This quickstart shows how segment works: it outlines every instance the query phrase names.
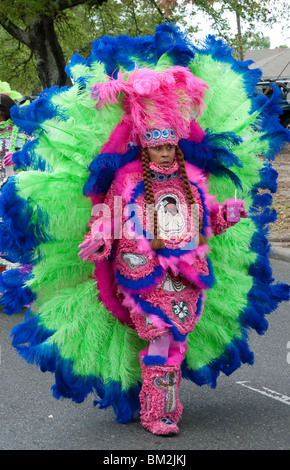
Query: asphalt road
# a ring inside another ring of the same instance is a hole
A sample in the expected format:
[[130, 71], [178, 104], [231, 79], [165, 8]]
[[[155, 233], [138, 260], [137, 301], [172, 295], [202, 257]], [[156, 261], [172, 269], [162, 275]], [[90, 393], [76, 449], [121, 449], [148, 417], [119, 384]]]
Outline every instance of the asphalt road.
[[[127, 425], [117, 424], [111, 410], [99, 410], [93, 406], [93, 397], [89, 397], [83, 404], [77, 405], [68, 400], [57, 401], [52, 397], [50, 389], [54, 382], [53, 375], [49, 373], [42, 374], [37, 367], [28, 364], [19, 357], [10, 343], [10, 332], [12, 327], [22, 321], [21, 314], [9, 317], [0, 312], [0, 345], [1, 349], [0, 384], [0, 450], [104, 450], [97, 454], [103, 458], [115, 458], [114, 451], [123, 450], [124, 455], [133, 455], [133, 451], [145, 450], [147, 455], [157, 450], [167, 456], [189, 450], [290, 450], [290, 430], [289, 426], [290, 406], [290, 348], [289, 303], [283, 303], [276, 312], [269, 315], [269, 329], [265, 335], [259, 337], [254, 331], [250, 337], [250, 344], [255, 356], [255, 366], [244, 366], [229, 377], [220, 376], [217, 388], [213, 390], [207, 386], [199, 387], [187, 381], [183, 381], [180, 390], [180, 397], [184, 407], [183, 419], [180, 424], [180, 434], [172, 437], [155, 436], [143, 429], [137, 420]], [[272, 259], [275, 280], [290, 283], [290, 264]], [[173, 465], [174, 460], [162, 462]], [[133, 461], [127, 466], [136, 466]]]

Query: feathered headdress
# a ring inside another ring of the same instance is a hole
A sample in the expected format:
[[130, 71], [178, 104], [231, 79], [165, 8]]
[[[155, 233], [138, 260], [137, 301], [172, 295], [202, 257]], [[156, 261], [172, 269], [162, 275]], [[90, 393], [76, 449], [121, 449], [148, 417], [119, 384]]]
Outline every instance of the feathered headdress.
[[92, 88], [92, 98], [97, 99], [97, 108], [101, 108], [107, 104], [117, 104], [121, 98], [123, 111], [122, 122], [127, 125], [130, 130], [130, 140], [135, 143], [147, 147], [168, 143], [177, 144], [179, 140], [189, 138], [191, 120], [200, 114], [205, 90], [208, 86], [203, 80], [192, 75], [188, 68], [180, 66], [173, 66], [163, 72], [159, 72], [149, 69], [141, 69], [135, 68], [133, 72], [119, 73], [117, 79], [109, 78], [108, 82], [95, 84]]
[[18, 91], [11, 90], [9, 83], [1, 81], [0, 82], [0, 93], [3, 94], [10, 96], [11, 99], [15, 101], [16, 101], [20, 100], [22, 96], [21, 93], [17, 92]]

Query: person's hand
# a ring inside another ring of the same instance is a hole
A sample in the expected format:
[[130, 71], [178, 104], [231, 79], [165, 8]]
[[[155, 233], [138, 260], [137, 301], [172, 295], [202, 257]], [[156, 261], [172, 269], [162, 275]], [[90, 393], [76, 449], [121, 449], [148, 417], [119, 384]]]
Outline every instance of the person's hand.
[[80, 251], [78, 254], [79, 258], [83, 259], [83, 261], [87, 261], [92, 254], [99, 250], [99, 249], [104, 243], [102, 239], [88, 238], [83, 243], [79, 245]]
[[249, 218], [249, 215], [246, 209], [245, 208], [244, 202], [243, 200], [240, 208], [240, 217], [243, 218]]
[[12, 159], [13, 154], [9, 152], [9, 153], [6, 154], [3, 158], [3, 163], [4, 167], [8, 167], [12, 165], [14, 165], [14, 163]]

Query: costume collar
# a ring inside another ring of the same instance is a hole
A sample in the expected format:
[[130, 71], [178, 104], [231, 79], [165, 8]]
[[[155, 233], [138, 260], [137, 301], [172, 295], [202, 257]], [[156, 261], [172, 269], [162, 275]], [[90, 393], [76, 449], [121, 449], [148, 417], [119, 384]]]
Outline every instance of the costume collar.
[[149, 162], [150, 169], [151, 179], [154, 180], [162, 182], [163, 181], [167, 181], [174, 178], [178, 175], [179, 166], [176, 160], [174, 160], [173, 164], [169, 167], [167, 168], [161, 167], [157, 164], [152, 162]]

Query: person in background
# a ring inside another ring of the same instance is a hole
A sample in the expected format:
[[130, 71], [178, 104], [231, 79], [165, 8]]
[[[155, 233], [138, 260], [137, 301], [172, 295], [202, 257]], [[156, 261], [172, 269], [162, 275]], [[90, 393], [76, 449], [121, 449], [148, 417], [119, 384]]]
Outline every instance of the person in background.
[[[22, 96], [19, 93], [11, 91], [9, 86], [8, 89], [9, 93], [1, 93], [0, 96], [0, 188], [7, 182], [8, 178], [14, 175], [14, 168], [13, 155], [16, 151], [21, 149], [27, 139], [25, 135], [19, 131], [18, 127], [13, 122], [11, 118], [10, 110], [16, 103], [10, 95], [15, 96], [16, 99]], [[7, 266], [7, 262], [5, 259], [5, 254], [0, 254], [0, 272], [4, 272]], [[4, 82], [0, 82], [0, 92], [2, 89], [6, 90], [8, 84]]]

